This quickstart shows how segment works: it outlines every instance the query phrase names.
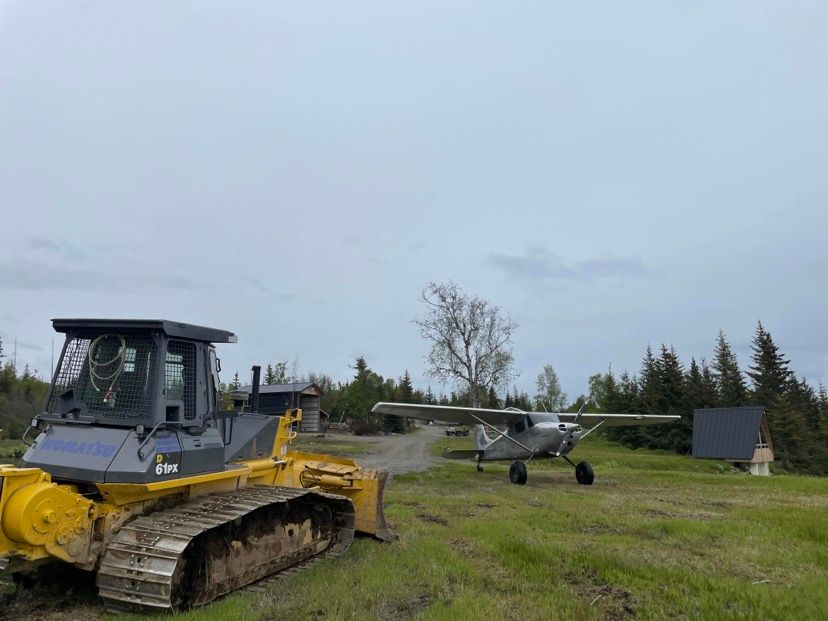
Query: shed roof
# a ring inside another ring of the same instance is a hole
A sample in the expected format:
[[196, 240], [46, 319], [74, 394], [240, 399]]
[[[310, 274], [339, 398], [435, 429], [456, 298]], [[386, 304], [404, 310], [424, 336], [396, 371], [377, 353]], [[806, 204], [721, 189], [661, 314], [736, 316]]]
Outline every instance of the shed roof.
[[732, 408], [711, 408], [694, 410], [693, 431], [693, 456], [697, 458], [712, 458], [748, 461], [753, 457], [765, 408], [761, 407], [734, 407]]
[[[259, 390], [260, 394], [298, 393], [304, 393], [312, 389], [316, 391], [310, 391], [314, 394], [321, 394], [322, 390], [312, 382], [305, 382], [301, 383], [277, 384], [261, 384]], [[248, 393], [252, 391], [252, 386], [248, 386], [247, 385], [241, 390]]]

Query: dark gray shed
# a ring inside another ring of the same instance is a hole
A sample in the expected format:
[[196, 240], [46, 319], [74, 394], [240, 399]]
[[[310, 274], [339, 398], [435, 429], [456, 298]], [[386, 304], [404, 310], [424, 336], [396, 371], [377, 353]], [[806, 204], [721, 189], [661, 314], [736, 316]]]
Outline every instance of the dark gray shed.
[[693, 433], [693, 456], [697, 458], [707, 458], [722, 459], [746, 466], [754, 474], [768, 474], [768, 463], [773, 461], [773, 450], [766, 419], [764, 407], [734, 407], [730, 408], [710, 408], [694, 410]]
[[[301, 432], [326, 433], [328, 424], [328, 414], [321, 410], [321, 401], [322, 391], [316, 384], [309, 382], [265, 385], [260, 385], [259, 412], [266, 414], [280, 415], [290, 408], [302, 408]], [[237, 407], [244, 407], [248, 404], [250, 388], [246, 387], [241, 391], [236, 391], [231, 395]]]

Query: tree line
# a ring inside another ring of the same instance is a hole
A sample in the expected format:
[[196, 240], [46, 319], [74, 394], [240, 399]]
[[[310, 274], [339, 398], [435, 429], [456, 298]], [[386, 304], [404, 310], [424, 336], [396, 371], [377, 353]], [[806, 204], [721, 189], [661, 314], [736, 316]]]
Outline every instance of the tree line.
[[662, 345], [656, 353], [648, 345], [638, 375], [624, 372], [617, 376], [611, 371], [590, 376], [588, 398], [599, 412], [635, 413], [679, 415], [682, 419], [669, 425], [609, 428], [606, 432], [609, 437], [631, 447], [665, 449], [685, 454], [692, 450], [693, 409], [712, 407], [765, 406], [776, 460], [784, 469], [809, 474], [828, 475], [828, 393], [821, 383], [815, 388], [802, 377], [798, 377], [766, 328], [758, 321], [751, 343], [751, 363], [744, 373], [723, 331], [717, 336], [711, 361], [691, 359], [689, 365], [684, 365], [673, 347]]
[[23, 371], [19, 373], [14, 363], [5, 356], [3, 348], [2, 339], [0, 339], [0, 438], [19, 439], [22, 435], [33, 417], [39, 413], [44, 403], [50, 385], [38, 377], [37, 372], [30, 370], [29, 366], [25, 365]]

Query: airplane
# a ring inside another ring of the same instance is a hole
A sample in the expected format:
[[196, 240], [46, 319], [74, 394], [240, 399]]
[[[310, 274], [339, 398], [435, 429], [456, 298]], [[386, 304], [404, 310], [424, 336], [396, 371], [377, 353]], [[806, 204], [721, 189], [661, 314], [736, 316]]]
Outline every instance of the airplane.
[[[527, 465], [532, 459], [555, 458], [560, 457], [574, 467], [577, 483], [591, 486], [595, 478], [592, 465], [584, 460], [576, 464], [567, 457], [578, 442], [602, 426], [648, 425], [668, 423], [681, 419], [676, 415], [608, 414], [584, 412], [585, 403], [577, 413], [528, 412], [512, 407], [503, 410], [418, 404], [378, 402], [372, 409], [373, 413], [431, 421], [438, 420], [449, 423], [474, 426], [475, 448], [466, 450], [443, 450], [442, 457], [449, 459], [474, 459], [478, 471], [482, 471], [481, 462], [514, 460], [510, 467], [509, 478], [513, 484], [524, 485], [528, 478]], [[498, 426], [507, 428], [503, 432]]]

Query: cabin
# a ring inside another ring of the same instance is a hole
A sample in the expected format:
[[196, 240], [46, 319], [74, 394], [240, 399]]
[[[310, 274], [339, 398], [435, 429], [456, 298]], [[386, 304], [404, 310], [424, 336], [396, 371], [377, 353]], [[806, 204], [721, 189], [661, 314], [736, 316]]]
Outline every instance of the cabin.
[[698, 458], [722, 459], [730, 462], [753, 475], [769, 476], [769, 463], [774, 461], [773, 447], [764, 407], [732, 407], [730, 408], [707, 408], [694, 410], [693, 431], [693, 457]]
[[[259, 412], [264, 414], [281, 415], [289, 408], [302, 408], [302, 419], [299, 431], [310, 433], [327, 433], [329, 415], [321, 409], [322, 390], [315, 384], [311, 382], [300, 383], [261, 385], [259, 391]], [[234, 405], [234, 409], [246, 409], [249, 402], [250, 390], [247, 386], [244, 390], [234, 391], [231, 395]]]

